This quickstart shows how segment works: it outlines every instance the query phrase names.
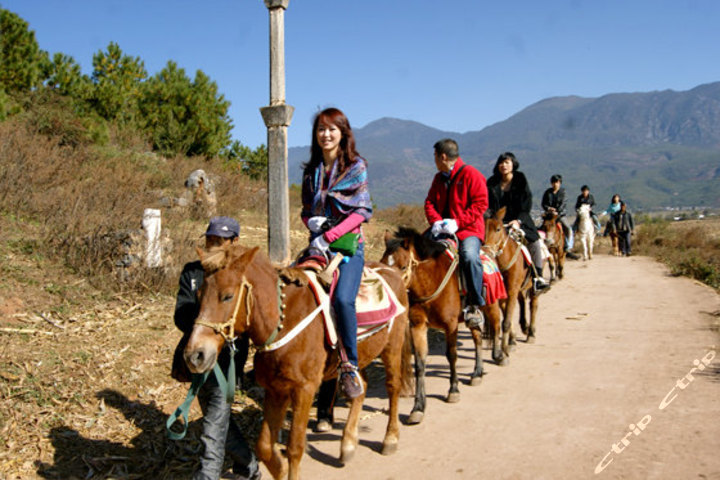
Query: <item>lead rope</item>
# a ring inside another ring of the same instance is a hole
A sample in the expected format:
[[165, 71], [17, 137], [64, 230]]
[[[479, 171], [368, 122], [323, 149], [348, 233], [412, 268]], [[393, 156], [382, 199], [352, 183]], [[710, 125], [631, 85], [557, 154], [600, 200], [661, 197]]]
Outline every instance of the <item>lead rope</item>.
[[[252, 304], [252, 285], [243, 277], [237, 292], [237, 298], [230, 321], [219, 325], [201, 321], [196, 321], [195, 323], [212, 329], [216, 334], [220, 334], [225, 339], [225, 345], [231, 350], [227, 378], [223, 373], [218, 363], [214, 364], [212, 371], [215, 376], [219, 388], [224, 392], [227, 403], [232, 404], [234, 400], [234, 395], [236, 384], [236, 369], [234, 357], [237, 350], [235, 345], [234, 326], [243, 296], [241, 291], [246, 290], [246, 323], [249, 327]], [[169, 416], [166, 422], [166, 429], [168, 437], [172, 440], [179, 440], [185, 437], [188, 427], [188, 415], [191, 404], [209, 375], [210, 371], [199, 374], [192, 374], [190, 386], [184, 402]], [[183, 419], [182, 430], [178, 432], [170, 428], [181, 418]], [[224, 331], [229, 328], [229, 334]]]

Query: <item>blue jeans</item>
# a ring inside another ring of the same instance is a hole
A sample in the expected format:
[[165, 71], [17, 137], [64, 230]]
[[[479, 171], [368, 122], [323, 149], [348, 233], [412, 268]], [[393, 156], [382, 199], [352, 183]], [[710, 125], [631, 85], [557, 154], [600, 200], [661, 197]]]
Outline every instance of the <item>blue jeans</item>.
[[349, 261], [341, 263], [339, 267], [339, 278], [336, 286], [332, 303], [335, 311], [340, 338], [347, 354], [349, 362], [356, 366], [358, 365], [356, 299], [360, 286], [364, 264], [364, 242], [359, 244], [355, 254], [351, 257], [346, 257]]
[[483, 279], [483, 267], [480, 255], [480, 251], [482, 243], [478, 237], [470, 236], [465, 239], [460, 241], [460, 254], [462, 271], [466, 280], [468, 292], [468, 305], [473, 305], [484, 306], [486, 302], [482, 295]]
[[[257, 473], [259, 468], [257, 458], [245, 439], [239, 427], [231, 418], [231, 405], [226, 401], [224, 392], [219, 388], [214, 374], [210, 374], [198, 392], [198, 400], [203, 412], [201, 441], [204, 446], [200, 469], [193, 474], [193, 480], [217, 480], [223, 472], [223, 467], [226, 449], [233, 461], [233, 472], [251, 478]], [[223, 373], [227, 373], [226, 367]]]

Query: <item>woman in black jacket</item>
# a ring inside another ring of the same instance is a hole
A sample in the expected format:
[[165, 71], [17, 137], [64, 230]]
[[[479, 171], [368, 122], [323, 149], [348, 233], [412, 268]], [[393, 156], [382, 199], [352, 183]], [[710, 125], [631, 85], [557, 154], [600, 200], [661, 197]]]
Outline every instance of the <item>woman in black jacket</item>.
[[538, 291], [550, 286], [542, 277], [543, 258], [541, 241], [536, 227], [531, 217], [530, 213], [532, 206], [532, 194], [525, 175], [518, 170], [519, 164], [514, 154], [510, 152], [505, 152], [498, 157], [492, 175], [487, 182], [489, 201], [488, 212], [497, 212], [502, 206], [506, 208], [504, 222], [520, 228], [524, 233], [535, 268], [531, 269], [535, 277], [535, 287]]

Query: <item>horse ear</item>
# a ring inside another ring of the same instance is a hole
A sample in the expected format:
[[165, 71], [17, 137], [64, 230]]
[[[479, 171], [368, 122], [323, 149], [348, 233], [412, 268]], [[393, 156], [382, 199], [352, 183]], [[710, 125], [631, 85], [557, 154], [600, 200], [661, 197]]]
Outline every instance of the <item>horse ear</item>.
[[385, 230], [384, 237], [384, 241], [386, 245], [392, 240], [393, 236], [391, 232], [387, 230]]
[[506, 212], [506, 207], [502, 207], [495, 213], [495, 217], [498, 221], [502, 221], [504, 219]]
[[196, 251], [201, 262], [202, 262], [203, 259], [205, 255], [205, 251], [198, 247], [196, 247]]

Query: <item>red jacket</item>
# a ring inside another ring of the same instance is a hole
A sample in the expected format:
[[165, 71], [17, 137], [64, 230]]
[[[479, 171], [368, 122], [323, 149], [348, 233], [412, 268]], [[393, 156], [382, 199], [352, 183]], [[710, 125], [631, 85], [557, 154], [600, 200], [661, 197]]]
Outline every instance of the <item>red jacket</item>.
[[449, 215], [458, 223], [458, 231], [456, 235], [460, 241], [470, 236], [477, 236], [484, 242], [485, 228], [483, 216], [488, 207], [488, 192], [485, 178], [477, 169], [470, 165], [466, 165], [459, 157], [453, 168], [448, 199], [447, 177], [439, 172], [435, 175], [424, 205], [426, 217], [431, 225], [435, 222], [448, 217], [443, 217], [447, 202], [449, 202]]

